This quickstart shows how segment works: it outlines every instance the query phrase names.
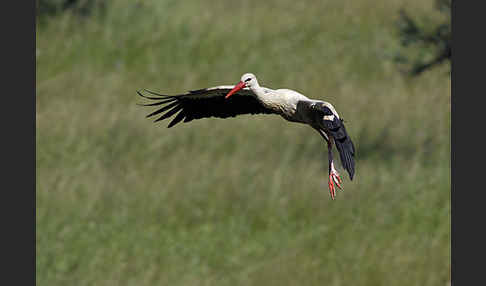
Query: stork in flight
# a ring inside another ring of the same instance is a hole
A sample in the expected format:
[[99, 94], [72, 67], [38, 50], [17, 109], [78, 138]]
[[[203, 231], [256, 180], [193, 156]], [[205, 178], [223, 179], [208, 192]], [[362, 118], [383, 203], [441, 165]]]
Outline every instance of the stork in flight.
[[355, 150], [353, 143], [347, 133], [343, 121], [330, 103], [324, 101], [310, 99], [295, 91], [287, 89], [272, 89], [260, 86], [254, 74], [246, 73], [241, 77], [241, 81], [234, 86], [220, 86], [190, 91], [179, 95], [163, 95], [149, 90], [137, 91], [139, 95], [147, 99], [153, 100], [157, 102], [141, 105], [146, 106], [159, 106], [162, 107], [147, 115], [149, 117], [162, 114], [155, 122], [163, 120], [177, 114], [168, 125], [168, 129], [181, 121], [188, 122], [197, 119], [213, 117], [224, 118], [233, 117], [243, 114], [278, 114], [288, 121], [307, 124], [317, 131], [327, 142], [329, 165], [329, 179], [328, 184], [332, 200], [335, 199], [336, 191], [335, 184], [341, 189], [342, 180], [334, 165], [332, 150], [333, 143], [335, 144], [340, 155], [342, 166], [348, 173], [351, 180], [353, 179], [355, 168], [354, 154]]

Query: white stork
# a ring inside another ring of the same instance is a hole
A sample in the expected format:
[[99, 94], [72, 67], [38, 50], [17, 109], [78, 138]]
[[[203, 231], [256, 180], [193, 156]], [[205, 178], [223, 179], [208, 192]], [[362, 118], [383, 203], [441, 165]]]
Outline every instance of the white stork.
[[288, 121], [308, 124], [318, 132], [327, 142], [329, 165], [329, 179], [328, 184], [331, 196], [334, 201], [336, 191], [334, 183], [341, 189], [342, 180], [334, 165], [332, 153], [332, 147], [334, 142], [340, 155], [342, 166], [348, 173], [352, 181], [355, 169], [355, 149], [353, 143], [347, 133], [343, 121], [330, 103], [324, 101], [310, 99], [295, 91], [287, 89], [279, 89], [275, 90], [260, 86], [255, 76], [249, 72], [241, 76], [241, 81], [234, 86], [220, 86], [190, 91], [179, 95], [163, 95], [144, 89], [150, 96], [145, 95], [140, 91], [136, 92], [145, 99], [156, 100], [156, 103], [142, 104], [144, 106], [162, 106], [146, 116], [149, 117], [162, 114], [155, 122], [168, 118], [179, 112], [168, 125], [168, 129], [181, 121], [189, 122], [195, 119], [214, 117], [223, 118], [234, 117], [241, 114], [278, 114]]

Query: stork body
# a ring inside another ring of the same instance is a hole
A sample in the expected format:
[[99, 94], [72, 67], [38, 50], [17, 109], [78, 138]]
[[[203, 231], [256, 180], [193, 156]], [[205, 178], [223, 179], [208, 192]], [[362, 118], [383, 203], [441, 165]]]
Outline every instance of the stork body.
[[345, 129], [343, 122], [334, 108], [330, 103], [324, 101], [310, 99], [295, 91], [288, 89], [279, 89], [275, 90], [260, 86], [254, 74], [247, 73], [242, 76], [240, 82], [234, 86], [221, 86], [191, 91], [187, 93], [178, 95], [163, 95], [147, 90], [152, 96], [146, 96], [139, 91], [138, 95], [158, 102], [143, 105], [148, 106], [164, 105], [146, 117], [150, 117], [165, 112], [162, 116], [155, 120], [156, 122], [170, 117], [179, 112], [167, 127], [171, 127], [183, 120], [187, 122], [197, 119], [211, 117], [227, 118], [243, 114], [278, 114], [288, 121], [306, 124], [312, 127], [324, 138], [328, 145], [329, 173], [329, 189], [333, 200], [336, 194], [335, 183], [340, 189], [342, 181], [338, 172], [335, 168], [332, 153], [332, 147], [335, 143], [340, 155], [342, 165], [353, 180], [355, 163], [354, 161], [355, 149], [353, 144]]

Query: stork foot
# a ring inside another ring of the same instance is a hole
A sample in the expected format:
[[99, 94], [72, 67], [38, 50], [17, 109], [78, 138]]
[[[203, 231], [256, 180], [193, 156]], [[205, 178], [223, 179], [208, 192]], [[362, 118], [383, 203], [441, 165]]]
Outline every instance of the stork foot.
[[336, 199], [335, 198], [336, 192], [335, 184], [336, 184], [338, 188], [342, 190], [342, 189], [341, 185], [342, 181], [338, 172], [333, 168], [332, 168], [329, 174], [329, 179], [328, 183], [331, 196], [332, 200]]

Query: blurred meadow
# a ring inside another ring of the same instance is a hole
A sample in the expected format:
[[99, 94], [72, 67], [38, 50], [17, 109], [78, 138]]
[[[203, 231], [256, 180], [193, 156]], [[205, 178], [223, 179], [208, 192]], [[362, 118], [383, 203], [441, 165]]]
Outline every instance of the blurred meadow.
[[[432, 1], [411, 0], [301, 1], [222, 1], [117, 1], [106, 1], [103, 8], [82, 16], [67, 11], [46, 18], [36, 26], [36, 285], [446, 285], [451, 279], [450, 215], [451, 83], [448, 65], [441, 65], [413, 79], [402, 74], [392, 59], [400, 48], [395, 25], [400, 9], [440, 18]], [[275, 115], [245, 116], [228, 119], [203, 119], [166, 129], [167, 121], [155, 123], [144, 117], [155, 109], [135, 105], [144, 102], [135, 92], [143, 87], [169, 94], [224, 84], [235, 84], [244, 72], [253, 72], [264, 87], [294, 89], [309, 97], [331, 102], [340, 114], [357, 149], [355, 180], [351, 181], [338, 162], [338, 168], [344, 176], [344, 188], [332, 202], [327, 185], [327, 144], [308, 126], [290, 123]]]

